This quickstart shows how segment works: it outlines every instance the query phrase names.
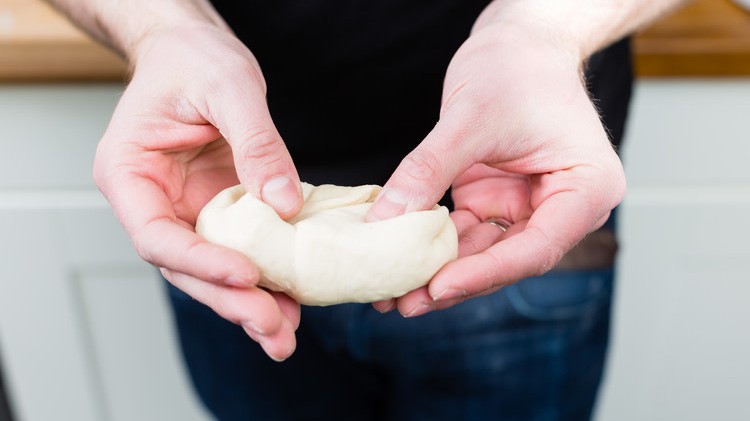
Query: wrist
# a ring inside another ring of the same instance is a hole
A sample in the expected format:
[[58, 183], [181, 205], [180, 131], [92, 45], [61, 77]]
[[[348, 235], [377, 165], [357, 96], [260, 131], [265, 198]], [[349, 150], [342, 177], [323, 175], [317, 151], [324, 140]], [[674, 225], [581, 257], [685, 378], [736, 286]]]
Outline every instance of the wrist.
[[218, 36], [236, 37], [229, 28], [204, 21], [189, 21], [187, 22], [164, 22], [144, 28], [137, 33], [137, 37], [132, 38], [126, 49], [125, 55], [131, 67], [136, 67], [144, 56], [157, 44], [167, 44], [176, 49], [178, 45], [191, 44], [197, 47], [209, 40], [214, 40]]
[[[135, 65], [139, 58], [153, 41], [167, 34], [184, 33], [196, 33], [206, 31], [233, 33], [229, 27], [214, 10], [204, 11], [195, 7], [172, 7], [158, 4], [150, 8], [147, 17], [136, 20], [127, 25], [110, 25], [117, 28], [119, 33], [113, 33], [112, 38], [116, 43], [117, 48], [121, 50], [131, 65]], [[192, 2], [186, 2], [194, 6]]]
[[583, 0], [574, 2], [567, 0], [498, 0], [491, 3], [482, 13], [475, 23], [473, 33], [491, 27], [500, 27], [510, 31], [518, 31], [528, 37], [533, 37], [553, 44], [576, 55], [581, 62], [599, 50], [627, 35], [676, 6], [682, 4], [687, 0]]
[[582, 28], [575, 28], [560, 10], [555, 14], [549, 7], [556, 1], [542, 2], [509, 0], [511, 1], [494, 1], [482, 12], [472, 28], [472, 36], [481, 32], [494, 32], [496, 36], [515, 40], [523, 44], [528, 44], [532, 47], [548, 46], [572, 58], [579, 63], [583, 62], [593, 52], [586, 41]]
[[47, 0], [88, 33], [132, 62], [138, 55], [141, 44], [154, 35], [177, 28], [208, 27], [231, 32], [228, 26], [215, 10], [208, 0], [161, 0], [157, 1], [145, 0], [116, 1], [80, 0]]
[[490, 46], [485, 53], [503, 55], [510, 63], [522, 62], [526, 65], [533, 65], [542, 66], [546, 68], [554, 68], [563, 71], [567, 69], [575, 73], [580, 72], [587, 57], [583, 53], [577, 42], [568, 34], [557, 32], [551, 32], [548, 27], [541, 26], [526, 20], [522, 21], [500, 19], [482, 22], [480, 17], [472, 31], [470, 38], [473, 44]]

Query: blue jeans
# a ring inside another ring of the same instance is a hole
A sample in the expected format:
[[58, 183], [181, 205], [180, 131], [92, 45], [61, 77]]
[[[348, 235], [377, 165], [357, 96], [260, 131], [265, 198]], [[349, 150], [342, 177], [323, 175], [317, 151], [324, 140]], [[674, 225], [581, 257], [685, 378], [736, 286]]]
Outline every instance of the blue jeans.
[[408, 320], [393, 312], [383, 316], [368, 305], [351, 304], [328, 307], [303, 307], [297, 352], [284, 363], [274, 363], [237, 327], [173, 287], [168, 286], [186, 362], [200, 399], [219, 420], [460, 420], [589, 420], [602, 373], [607, 345], [613, 274], [611, 270], [553, 272], [517, 283], [488, 296], [470, 300], [453, 308]]

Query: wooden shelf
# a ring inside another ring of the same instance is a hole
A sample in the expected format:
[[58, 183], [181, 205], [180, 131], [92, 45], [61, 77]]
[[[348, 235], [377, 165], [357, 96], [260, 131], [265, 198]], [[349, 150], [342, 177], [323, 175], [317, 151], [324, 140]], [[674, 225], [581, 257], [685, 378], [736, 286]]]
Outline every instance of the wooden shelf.
[[[697, 0], [687, 6], [640, 32], [634, 40], [636, 72], [639, 77], [688, 77], [750, 76], [750, 15], [728, 0]], [[116, 81], [124, 79], [126, 65], [118, 56], [93, 41], [40, 0], [0, 0], [0, 82], [19, 81]]]

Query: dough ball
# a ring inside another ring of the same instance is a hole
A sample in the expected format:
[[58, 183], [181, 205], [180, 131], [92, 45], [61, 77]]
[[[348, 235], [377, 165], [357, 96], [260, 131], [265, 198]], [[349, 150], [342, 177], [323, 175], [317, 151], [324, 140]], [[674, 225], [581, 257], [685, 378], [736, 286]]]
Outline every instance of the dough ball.
[[303, 182], [304, 206], [298, 216], [288, 221], [282, 220], [272, 208], [237, 186], [222, 191], [202, 209], [195, 230], [208, 241], [235, 249], [247, 255], [259, 268], [262, 274], [261, 286], [286, 293], [302, 304], [321, 306], [349, 302], [370, 302], [398, 297], [427, 283], [442, 266], [457, 257], [457, 232], [446, 207], [438, 206], [428, 211], [410, 213], [383, 221], [365, 222], [365, 216], [380, 190], [379, 186], [370, 185], [351, 187], [328, 185], [314, 186]]

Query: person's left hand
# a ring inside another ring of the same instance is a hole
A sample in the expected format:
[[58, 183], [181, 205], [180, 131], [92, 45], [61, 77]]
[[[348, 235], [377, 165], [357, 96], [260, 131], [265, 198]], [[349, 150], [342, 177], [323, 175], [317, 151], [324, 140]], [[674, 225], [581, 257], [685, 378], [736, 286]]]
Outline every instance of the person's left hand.
[[[456, 53], [446, 75], [440, 121], [424, 141], [404, 159], [384, 188], [368, 217], [372, 220], [384, 219], [406, 212], [431, 208], [452, 184], [456, 211], [451, 214], [459, 233], [459, 258], [443, 267], [427, 285], [396, 300], [374, 303], [377, 310], [386, 311], [396, 307], [405, 316], [416, 316], [432, 310], [446, 308], [471, 297], [487, 294], [516, 281], [548, 271], [583, 237], [603, 224], [611, 211], [622, 199], [625, 189], [623, 169], [583, 85], [580, 70], [582, 60], [578, 52], [536, 32], [489, 26], [474, 33]], [[507, 232], [487, 222], [488, 218], [505, 221], [508, 226]]]
[[[530, 180], [529, 176], [510, 173], [482, 164], [476, 164], [456, 179], [452, 186], [452, 197], [455, 209], [451, 214], [459, 238], [458, 259], [474, 255], [486, 250], [498, 242], [519, 233], [523, 232], [534, 211], [531, 205]], [[416, 316], [432, 310], [448, 308], [468, 298], [468, 294], [461, 294], [457, 299], [438, 301], [423, 300], [419, 295], [413, 294], [420, 302], [415, 306], [409, 306], [407, 299], [403, 300], [406, 307], [403, 311], [405, 315]], [[476, 295], [485, 295], [500, 289], [503, 285], [494, 285], [484, 290], [480, 289]], [[495, 224], [488, 223], [491, 219]]]

